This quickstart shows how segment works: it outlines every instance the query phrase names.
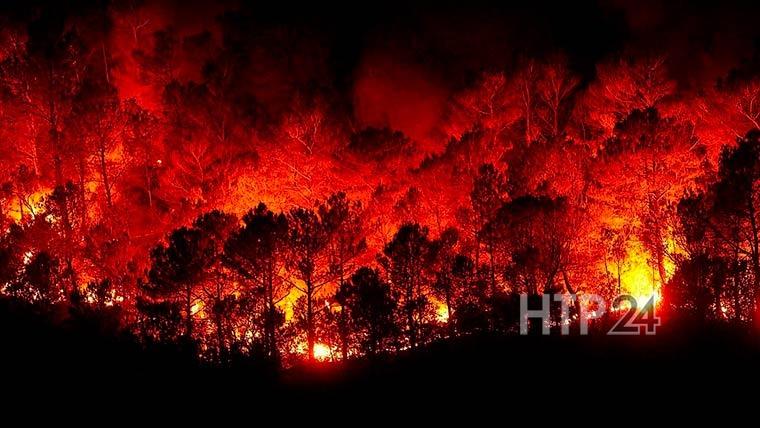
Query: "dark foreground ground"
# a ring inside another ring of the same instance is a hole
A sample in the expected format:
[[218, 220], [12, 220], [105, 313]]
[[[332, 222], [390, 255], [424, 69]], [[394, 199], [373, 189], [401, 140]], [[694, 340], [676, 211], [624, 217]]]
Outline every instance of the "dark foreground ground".
[[74, 401], [91, 409], [159, 409], [180, 402], [183, 414], [205, 408], [212, 403], [228, 408], [230, 413], [242, 409], [272, 410], [270, 405], [285, 406], [297, 418], [307, 408], [317, 407], [319, 417], [333, 418], [348, 410], [366, 409], [374, 417], [386, 417], [400, 407], [414, 413], [455, 411], [466, 403], [484, 412], [499, 412], [511, 406], [530, 406], [533, 417], [585, 409], [618, 406], [628, 419], [676, 404], [707, 410], [719, 400], [732, 400], [733, 393], [751, 399], [759, 386], [760, 336], [726, 326], [684, 324], [664, 326], [655, 337], [473, 337], [436, 343], [415, 351], [374, 361], [359, 361], [293, 368], [279, 373], [263, 367], [247, 366], [235, 369], [198, 368], [187, 355], [168, 349], [147, 352], [136, 346], [129, 336], [116, 334], [114, 327], [84, 320], [60, 324], [23, 306], [0, 300], [0, 405]]

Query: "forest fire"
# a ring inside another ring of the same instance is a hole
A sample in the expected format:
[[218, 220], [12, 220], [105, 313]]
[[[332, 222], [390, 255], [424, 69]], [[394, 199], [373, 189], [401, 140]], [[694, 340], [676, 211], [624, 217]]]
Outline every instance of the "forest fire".
[[5, 212], [8, 213], [9, 218], [15, 223], [19, 223], [23, 221], [25, 216], [29, 216], [33, 218], [44, 212], [45, 199], [52, 193], [52, 189], [43, 189], [26, 196], [19, 196], [17, 200], [10, 200], [5, 208]]
[[[621, 280], [623, 293], [628, 294], [634, 297], [640, 307], [642, 307], [653, 298], [656, 305], [659, 304], [661, 299], [661, 294], [662, 284], [657, 277], [657, 272], [647, 261], [645, 257], [633, 257], [625, 261], [631, 268], [623, 274]], [[668, 274], [668, 280], [672, 274], [672, 269]]]
[[[244, 360], [266, 361], [280, 367], [402, 354], [438, 343], [476, 337], [515, 335], [520, 297], [598, 295], [610, 302], [629, 294], [641, 308], [651, 301], [670, 318], [726, 323], [749, 330], [760, 323], [760, 63], [757, 52], [709, 32], [711, 51], [695, 48], [674, 35], [650, 46], [643, 35], [590, 49], [586, 40], [547, 40], [514, 47], [522, 18], [512, 10], [485, 35], [479, 23], [496, 18], [474, 14], [475, 30], [450, 25], [451, 10], [429, 17], [427, 34], [391, 27], [354, 38], [357, 27], [330, 21], [284, 25], [253, 5], [215, 6], [188, 17], [181, 3], [114, 1], [78, 8], [53, 4], [0, 14], [0, 297], [71, 317], [86, 315], [119, 329], [145, 348], [162, 344], [188, 350], [203, 364], [223, 365]], [[629, 7], [605, 3], [591, 19], [615, 19], [632, 34], [642, 30]], [[554, 23], [545, 31], [564, 31]]]
[[436, 320], [442, 323], [447, 323], [450, 317], [450, 310], [448, 306], [444, 303], [436, 303]]
[[326, 345], [322, 343], [318, 343], [314, 345], [313, 357], [318, 361], [327, 361], [332, 359], [332, 352], [330, 348]]

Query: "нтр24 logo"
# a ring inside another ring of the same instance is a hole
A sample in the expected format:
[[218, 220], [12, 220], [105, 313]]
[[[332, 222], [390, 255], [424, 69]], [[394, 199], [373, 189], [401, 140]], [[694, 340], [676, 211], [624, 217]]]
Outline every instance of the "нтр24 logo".
[[661, 320], [655, 313], [655, 300], [652, 296], [643, 307], [637, 308], [637, 299], [630, 295], [620, 295], [613, 301], [612, 308], [622, 307], [627, 302], [629, 306], [625, 313], [618, 321], [608, 332], [609, 335], [654, 335], [658, 326], [661, 324]]

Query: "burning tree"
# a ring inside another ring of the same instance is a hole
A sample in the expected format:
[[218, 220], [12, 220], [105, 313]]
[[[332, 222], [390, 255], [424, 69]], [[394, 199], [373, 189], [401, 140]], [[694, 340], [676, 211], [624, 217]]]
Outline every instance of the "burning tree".
[[151, 253], [152, 264], [148, 276], [148, 281], [140, 285], [148, 296], [156, 298], [160, 302], [177, 305], [181, 309], [184, 320], [184, 336], [188, 339], [192, 338], [195, 323], [194, 319], [198, 312], [199, 292], [198, 286], [202, 279], [207, 273], [213, 262], [214, 247], [207, 236], [198, 228], [183, 227], [173, 232], [168, 238], [167, 244], [160, 245], [154, 248]]
[[668, 278], [666, 260], [673, 249], [669, 247], [666, 237], [670, 234], [668, 227], [669, 206], [676, 202], [685, 191], [695, 185], [695, 181], [704, 167], [704, 151], [698, 141], [692, 137], [689, 127], [674, 120], [661, 118], [657, 111], [651, 110], [635, 111], [615, 128], [615, 137], [608, 141], [599, 159], [601, 163], [594, 171], [599, 192], [592, 192], [596, 199], [612, 208], [614, 215], [622, 218], [637, 231], [638, 237], [650, 253], [661, 284], [665, 284]]
[[289, 288], [282, 275], [287, 258], [289, 225], [287, 217], [282, 214], [277, 215], [267, 209], [263, 203], [243, 216], [244, 226], [232, 234], [225, 245], [225, 261], [238, 275], [243, 285], [244, 298], [250, 301], [251, 306], [259, 309], [261, 332], [257, 333], [254, 324], [253, 338], [261, 337], [266, 354], [275, 360], [279, 358], [278, 331], [284, 317], [277, 305], [289, 294]]
[[430, 283], [430, 268], [432, 260], [431, 242], [428, 237], [428, 230], [418, 224], [409, 223], [401, 226], [391, 242], [386, 245], [383, 251], [384, 256], [380, 260], [399, 298], [399, 304], [403, 317], [408, 345], [413, 348], [418, 346], [426, 340], [424, 332], [424, 325], [430, 318], [430, 309], [428, 296]]
[[[408, 103], [383, 94], [397, 85], [381, 76], [387, 67], [346, 69], [318, 35], [258, 24], [251, 32], [247, 6], [192, 20], [173, 19], [172, 7], [144, 2], [116, 2], [72, 12], [67, 5], [35, 6], [0, 22], [0, 294], [65, 312], [111, 311], [146, 341], [191, 339], [206, 361], [224, 364], [245, 353], [280, 363], [283, 354], [313, 361], [339, 352], [342, 358], [418, 347], [434, 339], [484, 332], [508, 334], [515, 325], [517, 293], [620, 294], [657, 298], [658, 305], [706, 320], [742, 323], [760, 320], [760, 239], [758, 229], [760, 88], [754, 62], [717, 65], [708, 82], [685, 74], [681, 63], [650, 51], [630, 52], [593, 64], [571, 51], [544, 56], [506, 55], [496, 63], [435, 68], [422, 104]], [[413, 77], [426, 76], [439, 54], [426, 55]]]
[[371, 357], [386, 350], [393, 345], [392, 340], [397, 337], [397, 325], [395, 321], [395, 314], [397, 303], [389, 285], [383, 281], [378, 271], [367, 267], [362, 267], [353, 274], [350, 281], [342, 284], [336, 295], [337, 299], [350, 322], [351, 335], [356, 337], [364, 352]]

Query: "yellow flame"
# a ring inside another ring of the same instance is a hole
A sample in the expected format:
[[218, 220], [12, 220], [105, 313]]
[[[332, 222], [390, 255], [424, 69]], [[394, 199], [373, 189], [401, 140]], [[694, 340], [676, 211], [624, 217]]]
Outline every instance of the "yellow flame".
[[6, 210], [10, 219], [16, 223], [20, 222], [22, 218], [22, 209], [23, 211], [23, 217], [28, 219], [30, 215], [33, 218], [42, 213], [44, 213], [44, 207], [45, 199], [52, 191], [52, 189], [41, 189], [41, 190], [33, 193], [25, 198], [23, 204], [23, 208], [19, 208], [19, 202], [18, 198], [12, 198], [8, 201]]
[[447, 323], [449, 319], [450, 314], [448, 308], [446, 304], [442, 302], [434, 301], [436, 309], [436, 321], [443, 323]]
[[638, 300], [657, 294], [660, 287], [659, 281], [656, 277], [656, 272], [646, 263], [646, 259], [642, 260], [638, 258], [629, 259], [631, 266], [628, 271], [621, 275], [622, 288], [623, 293], [632, 295]]
[[318, 361], [326, 361], [331, 359], [332, 353], [330, 348], [328, 345], [321, 343], [315, 343], [313, 353], [314, 358]]
[[197, 317], [201, 319], [205, 319], [206, 318], [206, 314], [204, 310], [204, 305], [203, 301], [197, 300], [191, 307], [191, 315], [197, 316]]
[[[627, 267], [621, 276], [622, 289], [622, 293], [632, 295], [637, 303], [637, 307], [644, 307], [650, 300], [654, 299], [655, 306], [660, 304], [663, 284], [657, 269], [652, 260], [639, 242], [634, 242], [629, 249], [628, 256], [626, 262]], [[665, 282], [672, 276], [675, 269], [673, 262], [666, 257], [663, 261], [665, 273]], [[673, 242], [669, 240], [668, 245], [673, 246]], [[675, 248], [669, 248], [669, 251], [675, 251]]]
[[[655, 305], [659, 305], [662, 297], [662, 282], [655, 262], [648, 252], [639, 241], [635, 239], [628, 243], [625, 260], [622, 264], [620, 275], [621, 288], [620, 293], [632, 296], [636, 301], [638, 307], [643, 307], [653, 298]], [[665, 274], [665, 281], [672, 277], [675, 269], [674, 263], [668, 258], [663, 259]], [[668, 252], [672, 253], [678, 251], [673, 241], [669, 239], [666, 243], [668, 247]], [[623, 310], [628, 308], [628, 303], [624, 302], [617, 310]], [[618, 274], [614, 270], [613, 275]]]

